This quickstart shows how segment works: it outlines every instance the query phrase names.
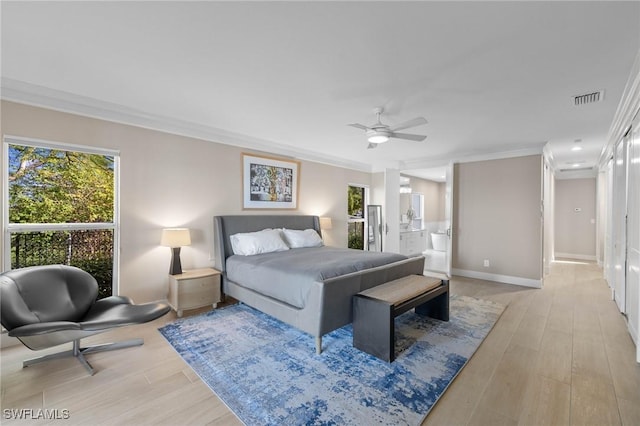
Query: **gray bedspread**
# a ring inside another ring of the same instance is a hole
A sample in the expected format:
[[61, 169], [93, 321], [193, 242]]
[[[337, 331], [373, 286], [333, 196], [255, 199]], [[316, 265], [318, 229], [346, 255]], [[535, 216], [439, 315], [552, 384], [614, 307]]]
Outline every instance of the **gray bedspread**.
[[339, 276], [396, 262], [408, 258], [403, 255], [392, 253], [372, 252], [323, 246], [321, 247], [292, 249], [287, 251], [248, 256], [233, 255], [226, 259], [226, 268], [227, 278], [242, 286], [299, 308], [304, 308], [308, 292], [314, 282], [321, 281]]

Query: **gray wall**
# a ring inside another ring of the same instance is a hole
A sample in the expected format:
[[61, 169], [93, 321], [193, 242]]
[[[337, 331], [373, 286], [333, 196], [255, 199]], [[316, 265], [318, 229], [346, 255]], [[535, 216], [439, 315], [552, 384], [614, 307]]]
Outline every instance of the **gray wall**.
[[595, 260], [596, 250], [596, 178], [582, 178], [580, 179], [556, 179], [555, 188], [555, 257], [566, 257], [582, 259]]
[[[2, 134], [115, 149], [121, 151], [121, 249], [120, 292], [133, 297], [137, 302], [164, 299], [167, 291], [167, 273], [170, 251], [159, 245], [161, 228], [171, 226], [185, 226], [192, 229], [192, 245], [182, 249], [182, 262], [185, 269], [212, 265], [212, 215], [241, 213], [241, 148], [95, 119], [3, 101], [0, 121]], [[540, 279], [541, 258], [539, 216], [540, 190], [540, 155], [510, 159], [466, 163], [455, 166], [456, 198], [454, 202], [454, 268], [520, 277]], [[333, 229], [325, 233], [329, 244], [346, 247], [346, 189], [349, 184], [371, 185], [375, 188], [374, 199], [380, 204], [378, 187], [383, 175], [365, 173], [302, 160], [300, 172], [300, 196], [298, 213], [333, 217]], [[482, 259], [491, 259], [491, 268], [482, 267]]]
[[[9, 102], [2, 101], [1, 122], [1, 134], [119, 150], [121, 154], [120, 211], [121, 236], [120, 293], [131, 297], [137, 302], [166, 299], [168, 289], [168, 273], [170, 250], [159, 245], [162, 227], [184, 226], [192, 229], [192, 245], [181, 249], [181, 258], [184, 269], [213, 266], [213, 238], [212, 219], [214, 215], [243, 213], [241, 201], [241, 158], [242, 148], [186, 137]], [[333, 229], [323, 233], [330, 245], [346, 247], [347, 195], [347, 184], [371, 185], [371, 174], [302, 160], [300, 170], [299, 208], [293, 213], [326, 216], [333, 218]], [[266, 211], [247, 211], [246, 214], [264, 214]]]
[[[541, 210], [542, 184], [542, 155], [531, 156], [456, 164], [454, 171], [454, 211], [453, 266], [454, 270], [486, 274], [488, 278], [499, 280], [505, 277], [522, 278], [526, 280], [541, 280], [542, 248]], [[485, 258], [490, 261], [490, 267], [483, 267]]]

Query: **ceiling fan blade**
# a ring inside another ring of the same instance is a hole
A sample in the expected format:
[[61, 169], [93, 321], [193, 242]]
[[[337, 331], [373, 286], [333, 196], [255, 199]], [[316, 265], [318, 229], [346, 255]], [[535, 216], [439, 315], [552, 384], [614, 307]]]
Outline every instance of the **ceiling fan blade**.
[[357, 128], [364, 130], [368, 130], [369, 128], [361, 124], [357, 123], [348, 124], [348, 126], [354, 127]]
[[377, 148], [378, 144], [370, 143], [369, 143], [367, 147], [367, 149], [372, 149]]
[[415, 141], [424, 141], [427, 137], [428, 136], [411, 134], [401, 133], [397, 133], [393, 132], [395, 133], [391, 133], [390, 137], [394, 138], [410, 140]]
[[423, 117], [418, 117], [413, 119], [412, 119], [396, 125], [394, 126], [390, 126], [390, 129], [393, 133], [393, 131], [400, 130], [425, 124], [427, 124], [427, 120]]

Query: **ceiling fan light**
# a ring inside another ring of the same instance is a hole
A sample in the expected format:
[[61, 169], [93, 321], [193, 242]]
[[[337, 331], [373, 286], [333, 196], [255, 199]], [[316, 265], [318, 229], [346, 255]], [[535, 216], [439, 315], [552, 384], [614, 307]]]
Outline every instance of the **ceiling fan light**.
[[381, 134], [373, 134], [375, 135], [370, 135], [368, 138], [368, 142], [377, 144], [386, 142], [390, 139], [387, 135]]

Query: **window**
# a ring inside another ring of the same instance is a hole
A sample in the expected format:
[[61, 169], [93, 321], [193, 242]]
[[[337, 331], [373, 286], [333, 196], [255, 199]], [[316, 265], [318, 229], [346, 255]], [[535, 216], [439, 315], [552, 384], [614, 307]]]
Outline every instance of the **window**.
[[10, 137], [4, 137], [4, 197], [3, 201], [4, 217], [4, 269], [14, 269], [29, 266], [49, 264], [63, 264], [76, 266], [92, 274], [98, 282], [100, 299], [117, 293], [117, 269], [118, 225], [117, 192], [119, 156], [117, 152], [87, 147], [67, 145]]
[[366, 188], [361, 186], [349, 185], [348, 190], [348, 247], [350, 248], [364, 250], [364, 241], [365, 215], [364, 213], [367, 200], [366, 199], [367, 193]]

